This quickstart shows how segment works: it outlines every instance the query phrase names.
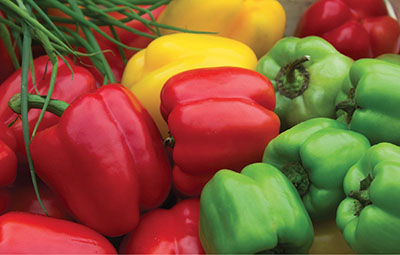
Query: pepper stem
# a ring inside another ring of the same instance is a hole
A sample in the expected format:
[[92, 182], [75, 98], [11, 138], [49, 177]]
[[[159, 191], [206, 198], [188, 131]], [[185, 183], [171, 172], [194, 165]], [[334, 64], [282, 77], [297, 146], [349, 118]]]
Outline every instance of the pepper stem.
[[[63, 101], [59, 100], [51, 99], [46, 111], [50, 112], [60, 117], [68, 106], [69, 106], [69, 104]], [[45, 103], [46, 96], [33, 94], [28, 94], [28, 109], [42, 109]], [[19, 94], [16, 94], [9, 100], [8, 105], [15, 113], [20, 114], [21, 114], [21, 94], [17, 93]]]
[[338, 103], [335, 108], [335, 111], [342, 110], [347, 114], [346, 117], [347, 123], [350, 123], [353, 115], [358, 106], [354, 98], [355, 96], [355, 88], [351, 88], [347, 96], [347, 99], [344, 100]]
[[368, 174], [368, 176], [362, 180], [360, 182], [360, 190], [351, 191], [348, 196], [357, 200], [360, 202], [361, 206], [357, 208], [356, 209], [355, 215], [359, 215], [360, 214], [362, 209], [371, 204], [373, 203], [370, 199], [369, 192], [368, 190], [373, 180], [371, 174]]
[[283, 95], [291, 99], [292, 99], [300, 95], [307, 89], [310, 79], [310, 75], [306, 69], [303, 64], [304, 63], [310, 60], [310, 56], [303, 56], [303, 57], [294, 61], [281, 68], [275, 79], [276, 83], [277, 90]]
[[282, 171], [288, 178], [291, 181], [298, 191], [301, 197], [305, 195], [308, 191], [310, 185], [310, 181], [307, 173], [303, 166], [298, 162], [291, 162], [282, 167]]

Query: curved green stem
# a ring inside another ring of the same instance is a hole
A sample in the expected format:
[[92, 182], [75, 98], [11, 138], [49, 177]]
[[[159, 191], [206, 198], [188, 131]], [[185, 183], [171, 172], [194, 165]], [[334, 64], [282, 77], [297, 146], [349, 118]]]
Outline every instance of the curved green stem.
[[[27, 87], [29, 71], [29, 66], [32, 38], [27, 24], [23, 23], [22, 25], [24, 34], [22, 50], [21, 78], [21, 115], [23, 134], [25, 145], [26, 152], [33, 185], [36, 196], [45, 214], [47, 215], [47, 212], [41, 200], [37, 184], [36, 175], [34, 169], [33, 162], [30, 151], [30, 143], [28, 117], [28, 98]], [[24, 7], [22, 2], [20, 0], [19, 2], [21, 9]]]
[[299, 162], [290, 162], [283, 166], [281, 170], [288, 178], [293, 184], [299, 192], [300, 196], [304, 196], [308, 191], [310, 186], [310, 182], [307, 171], [304, 168]]
[[[46, 101], [47, 96], [32, 94], [23, 95], [27, 98], [26, 99], [27, 109], [42, 109]], [[60, 117], [62, 116], [62, 115], [69, 105], [69, 104], [63, 101], [59, 100], [51, 99], [48, 104], [46, 111], [50, 112]], [[8, 103], [9, 106], [15, 113], [20, 114], [22, 113], [22, 104], [23, 106], [22, 97], [23, 99], [22, 93], [20, 94], [16, 94], [12, 97], [11, 98]]]
[[304, 63], [310, 60], [310, 56], [305, 56], [292, 62], [281, 68], [275, 79], [276, 83], [277, 90], [283, 95], [291, 99], [301, 95], [307, 88], [309, 83], [310, 78], [310, 74], [306, 69], [303, 64]]

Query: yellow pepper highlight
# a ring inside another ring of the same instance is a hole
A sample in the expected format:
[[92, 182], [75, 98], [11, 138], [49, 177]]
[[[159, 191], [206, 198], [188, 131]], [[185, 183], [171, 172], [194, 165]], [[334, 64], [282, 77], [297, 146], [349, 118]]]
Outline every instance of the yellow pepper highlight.
[[160, 112], [160, 95], [162, 87], [167, 80], [174, 75], [184, 71], [197, 68], [227, 66], [235, 66], [255, 70], [257, 63], [257, 59], [255, 53], [246, 45], [238, 41], [214, 35], [204, 34], [177, 33], [176, 34], [161, 36], [150, 43], [147, 48], [142, 50], [133, 56], [128, 62], [123, 74], [121, 83], [132, 91], [150, 114], [156, 123], [161, 133], [164, 138], [168, 136], [168, 127], [166, 123], [163, 119]]
[[[221, 36], [231, 38], [242, 42], [248, 45], [256, 54], [258, 58], [262, 57], [277, 41], [283, 37], [286, 24], [286, 14], [284, 9], [278, 1], [274, 0], [172, 0], [159, 17], [157, 22], [164, 24], [191, 30], [201, 31], [216, 32]], [[170, 34], [176, 32], [172, 30], [161, 29], [161, 34]]]

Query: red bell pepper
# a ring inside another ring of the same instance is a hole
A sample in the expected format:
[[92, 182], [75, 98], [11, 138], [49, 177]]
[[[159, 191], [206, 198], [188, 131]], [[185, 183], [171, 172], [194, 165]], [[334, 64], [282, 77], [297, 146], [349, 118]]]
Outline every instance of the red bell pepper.
[[77, 99], [64, 111], [66, 105], [54, 100], [56, 106], [51, 106], [49, 110], [57, 109], [62, 115], [58, 124], [37, 133], [31, 144], [32, 157], [38, 175], [58, 196], [69, 211], [74, 215], [76, 219], [103, 234], [109, 236], [117, 236], [130, 232], [137, 225], [139, 218], [139, 208], [143, 210], [154, 208], [162, 204], [169, 192], [171, 184], [171, 169], [162, 143], [161, 136], [153, 120], [133, 94], [126, 88], [121, 85], [114, 84], [101, 87], [93, 93], [89, 93]]
[[[7, 211], [17, 211], [45, 215], [45, 214], [38, 200], [31, 183], [27, 184], [23, 183], [14, 183], [14, 185], [9, 188], [10, 194], [9, 204], [7, 207]], [[46, 210], [48, 216], [61, 219], [71, 219], [68, 213], [61, 207], [60, 203], [56, 199], [55, 195], [39, 178], [37, 185], [41, 200]]]
[[316, 35], [325, 39], [329, 42], [340, 52], [354, 59], [376, 57], [385, 53], [398, 53], [400, 49], [400, 26], [396, 20], [389, 16], [383, 0], [319, 0], [308, 8], [302, 16], [296, 28], [295, 35], [299, 37], [304, 37], [312, 35]]
[[16, 142], [15, 138], [10, 129], [1, 123], [0, 124], [0, 188], [5, 187], [12, 184], [16, 178], [17, 172], [17, 159], [16, 155], [14, 151], [16, 147]]
[[69, 221], [38, 215], [20, 212], [10, 212], [0, 216], [0, 254], [44, 254], [42, 253], [52, 254], [117, 254], [116, 250], [106, 238], [88, 227]]
[[2, 215], [9, 207], [10, 202], [11, 198], [10, 192], [8, 188], [0, 188], [0, 215]]
[[12, 184], [16, 178], [17, 172], [17, 158], [15, 154], [6, 143], [1, 140], [0, 141], [0, 187], [4, 187]]
[[157, 209], [149, 212], [143, 215], [137, 228], [131, 233], [125, 236], [121, 243], [119, 254], [203, 254], [205, 253], [201, 245], [198, 232], [199, 214], [199, 199], [189, 199], [187, 200], [182, 200], [169, 210], [165, 209]]
[[223, 168], [233, 169], [239, 171], [247, 164], [261, 160], [264, 149], [268, 142], [278, 134], [280, 123], [278, 118], [273, 111], [275, 107], [275, 94], [273, 86], [269, 80], [255, 71], [233, 67], [221, 67], [217, 68], [205, 68], [188, 71], [178, 74], [167, 81], [161, 92], [161, 112], [168, 122], [168, 126], [175, 143], [173, 150], [173, 158], [175, 165], [173, 169], [173, 181], [176, 189], [185, 195], [192, 196], [199, 196], [202, 188], [215, 172]]
[[238, 98], [247, 99], [261, 105], [267, 109], [273, 111], [276, 103], [275, 98], [275, 92], [272, 83], [264, 76], [254, 71], [248, 69], [236, 67], [214, 67], [212, 68], [202, 68], [186, 71], [172, 77], [165, 83], [161, 92], [161, 104], [160, 109], [163, 117], [167, 122], [169, 113], [177, 106], [190, 102], [210, 98]]
[[[67, 65], [59, 58], [58, 70], [56, 82], [52, 98], [62, 100], [71, 103], [74, 99], [83, 94], [95, 90], [95, 81], [92, 74], [84, 68], [74, 65], [69, 59], [68, 62], [71, 66], [74, 73], [72, 77], [71, 72]], [[18, 115], [13, 112], [8, 106], [9, 99], [15, 94], [20, 93], [21, 83], [21, 69], [19, 69], [0, 85], [0, 122], [7, 125], [16, 119]], [[47, 56], [43, 56], [34, 60], [36, 86], [40, 94], [47, 94], [48, 92], [52, 66]], [[23, 138], [22, 126], [22, 122], [19, 118], [11, 127], [17, 141], [16, 153], [20, 161], [25, 161], [26, 157], [25, 146]], [[57, 123], [60, 118], [50, 113], [46, 113], [43, 118], [38, 129], [40, 131]], [[29, 127], [31, 134], [39, 117], [41, 109], [33, 109], [28, 113]], [[35, 89], [32, 80], [31, 76], [29, 76], [28, 85], [28, 93], [35, 93]]]

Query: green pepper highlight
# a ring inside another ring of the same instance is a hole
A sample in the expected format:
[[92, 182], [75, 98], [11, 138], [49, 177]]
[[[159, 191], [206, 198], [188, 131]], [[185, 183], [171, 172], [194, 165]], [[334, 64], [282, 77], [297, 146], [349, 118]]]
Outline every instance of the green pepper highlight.
[[199, 234], [204, 250], [209, 253], [307, 253], [313, 241], [314, 232], [310, 218], [303, 205], [300, 197], [292, 183], [277, 169], [271, 165], [263, 163], [255, 163], [245, 167], [240, 174], [230, 170], [225, 169], [218, 171], [202, 190], [200, 201], [200, 211]]

